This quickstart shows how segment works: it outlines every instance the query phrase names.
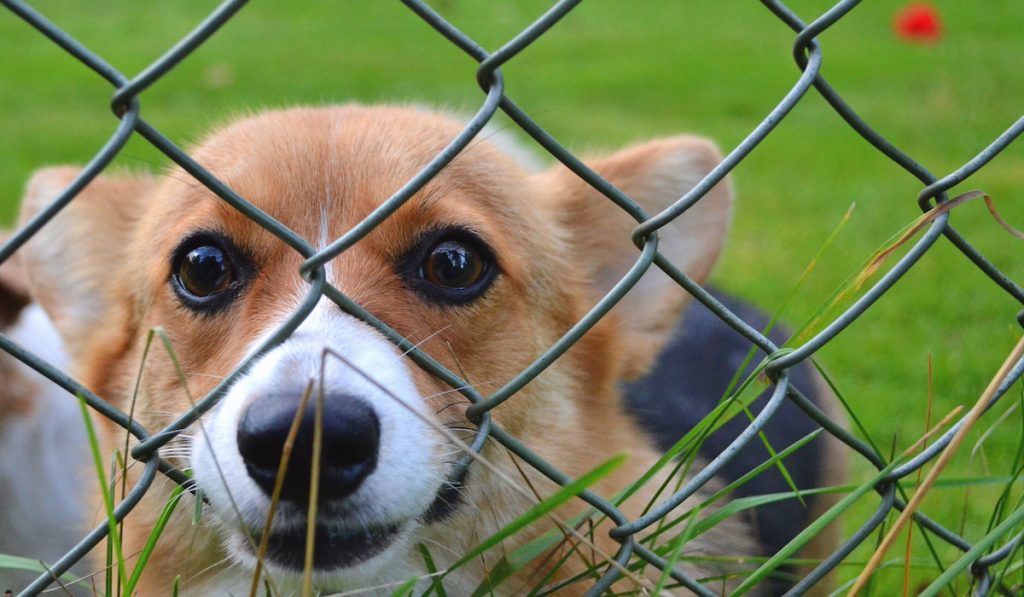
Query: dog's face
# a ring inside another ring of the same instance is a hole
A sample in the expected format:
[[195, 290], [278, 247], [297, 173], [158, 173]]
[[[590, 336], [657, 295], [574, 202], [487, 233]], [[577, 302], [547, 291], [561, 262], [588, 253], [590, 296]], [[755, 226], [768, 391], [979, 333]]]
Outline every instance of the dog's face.
[[[417, 366], [378, 332], [323, 297], [291, 337], [258, 357], [212, 410], [165, 453], [190, 469], [209, 500], [214, 539], [233, 561], [252, 567], [276, 489], [281, 495], [267, 542], [266, 568], [278, 577], [295, 577], [303, 568], [311, 490], [314, 435], [323, 447], [318, 460], [314, 564], [320, 584], [334, 589], [366, 584], [399, 563], [415, 561], [415, 543], [459, 524], [472, 526], [481, 500], [502, 501], [495, 480], [474, 468], [460, 495], [448, 490], [461, 450], [451, 437], [472, 438], [462, 395]], [[125, 410], [139, 382], [137, 417], [152, 431], [177, 418], [235, 368], [287, 319], [310, 291], [298, 270], [303, 257], [180, 171], [160, 180], [143, 177], [103, 177], [93, 182], [25, 251], [34, 292], [61, 330], [83, 382]], [[473, 144], [391, 217], [326, 266], [326, 280], [487, 396], [524, 369], [563, 334], [623, 275], [639, 254], [628, 238], [635, 222], [563, 167], [530, 175], [497, 146], [486, 141]], [[235, 123], [214, 135], [193, 154], [197, 161], [245, 198], [320, 249], [355, 226], [425, 166], [461, 130], [458, 122], [418, 109], [350, 106], [271, 112]], [[594, 428], [615, 409], [616, 382], [644, 371], [675, 322], [684, 294], [662, 274], [651, 272], [640, 283], [615, 312], [561, 359], [493, 413], [498, 424], [528, 444], [587, 441], [558, 437], [562, 430]], [[592, 165], [654, 214], [681, 196], [717, 162], [714, 149], [702, 140], [682, 137], [640, 145]], [[729, 217], [729, 190], [719, 187], [664, 232], [660, 251], [697, 279], [706, 275], [718, 253]], [[550, 446], [537, 448], [573, 475], [628, 446]], [[67, 168], [41, 171], [29, 186], [25, 217], [45, 206], [76, 173]], [[165, 329], [175, 355], [151, 348], [139, 379], [148, 330]], [[292, 446], [285, 476], [278, 473], [286, 444]]]

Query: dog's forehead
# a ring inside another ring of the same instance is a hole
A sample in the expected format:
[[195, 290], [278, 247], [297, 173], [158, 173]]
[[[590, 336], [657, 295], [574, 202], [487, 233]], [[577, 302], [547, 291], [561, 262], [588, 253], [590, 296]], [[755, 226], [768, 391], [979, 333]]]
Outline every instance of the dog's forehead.
[[[343, 106], [275, 111], [238, 121], [214, 134], [194, 152], [197, 161], [249, 201], [315, 245], [327, 238], [333, 240], [358, 223], [415, 177], [462, 131], [462, 124], [446, 116], [414, 108]], [[516, 232], [502, 229], [506, 223], [530, 221], [528, 177], [513, 160], [485, 140], [475, 141], [407, 202], [384, 226], [402, 234], [436, 223], [491, 228], [499, 236]], [[254, 225], [196, 182], [177, 183], [179, 194], [183, 183], [191, 197], [175, 206], [174, 221], [203, 220], [242, 232]]]

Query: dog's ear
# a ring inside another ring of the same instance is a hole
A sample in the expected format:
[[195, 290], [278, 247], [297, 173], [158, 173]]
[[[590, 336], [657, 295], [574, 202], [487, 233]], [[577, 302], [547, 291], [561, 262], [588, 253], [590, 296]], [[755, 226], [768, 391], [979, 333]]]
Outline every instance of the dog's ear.
[[[572, 231], [578, 265], [587, 271], [595, 300], [611, 289], [638, 259], [640, 252], [631, 241], [631, 232], [638, 224], [615, 204], [564, 167], [558, 166], [539, 175], [540, 181], [552, 193], [561, 223]], [[681, 136], [652, 141], [625, 149], [609, 157], [587, 162], [590, 167], [633, 199], [652, 216], [671, 205], [696, 185], [720, 160], [719, 152], [711, 142], [697, 137]], [[626, 378], [639, 376], [648, 369], [671, 334], [688, 297], [687, 293], [653, 264], [646, 274], [616, 307], [626, 360], [623, 374]], [[700, 283], [708, 276], [721, 250], [730, 221], [732, 197], [728, 181], [722, 181], [683, 214], [660, 229], [659, 251], [686, 274]]]
[[[20, 260], [20, 255], [15, 254], [0, 264], [0, 325], [9, 325], [17, 319], [22, 309], [30, 303], [29, 287], [25, 272]], [[0, 247], [10, 239], [9, 233], [0, 232]]]
[[[95, 333], [99, 324], [111, 322], [111, 311], [118, 303], [117, 288], [113, 283], [117, 269], [127, 260], [131, 235], [142, 204], [141, 198], [155, 186], [155, 179], [145, 175], [102, 175], [90, 182], [78, 195], [19, 250], [23, 262], [32, 296], [42, 305], [64, 340], [71, 356], [78, 357], [86, 342], [88, 334]], [[28, 184], [20, 215], [22, 225], [49, 205], [79, 175], [80, 169], [73, 167], [54, 167], [37, 171]]]

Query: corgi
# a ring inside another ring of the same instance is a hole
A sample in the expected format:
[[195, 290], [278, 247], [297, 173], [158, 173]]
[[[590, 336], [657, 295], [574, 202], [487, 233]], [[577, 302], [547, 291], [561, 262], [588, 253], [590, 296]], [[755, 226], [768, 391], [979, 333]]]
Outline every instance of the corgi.
[[[75, 398], [12, 356], [0, 349], [0, 527], [0, 554], [53, 563], [78, 542], [85, 533], [85, 501], [81, 490], [84, 486], [86, 443], [82, 414]], [[0, 333], [56, 367], [65, 368], [68, 364], [59, 335], [41, 307], [30, 300], [28, 283], [20, 258], [16, 255], [0, 264]], [[39, 573], [0, 567], [0, 588], [25, 586]], [[6, 242], [8, 235], [0, 231], [0, 245]]]
[[[304, 258], [180, 170], [166, 177], [107, 173], [96, 179], [28, 243], [23, 253], [33, 295], [60, 330], [78, 380], [154, 432], [174, 420], [252, 354], [256, 358], [201, 419], [160, 452], [191, 475], [205, 500], [197, 523], [192, 504], [176, 508], [137, 586], [141, 595], [166, 594], [177, 581], [184, 595], [246, 594], [258, 568], [274, 594], [298, 594], [310, 557], [314, 591], [388, 594], [412, 577], [431, 585], [424, 550], [441, 571], [559, 487], [492, 440], [463, 475], [458, 464], [477, 427], [466, 417], [467, 398], [417, 365], [375, 329], [323, 297], [289, 338], [262, 353], [255, 352], [303, 301], [311, 288], [298, 271]], [[493, 137], [473, 143], [382, 224], [325, 265], [326, 280], [486, 396], [535, 361], [620, 280], [640, 255], [629, 236], [637, 222], [562, 165], [534, 173]], [[458, 119], [417, 107], [344, 105], [266, 111], [216, 130], [191, 154], [197, 162], [245, 198], [320, 250], [352, 228], [416, 174], [463, 129]], [[653, 266], [615, 308], [556, 361], [491, 413], [495, 424], [569, 477], [579, 477], [624, 451], [628, 459], [590, 489], [610, 500], [638, 479], [686, 429], [663, 430], [650, 405], [667, 402], [687, 410], [683, 379], [652, 394], [643, 383], [666, 373], [658, 355], [699, 354], [705, 347], [674, 348], [688, 294]], [[490, 590], [495, 594], [519, 595], [538, 582], [569, 595], [583, 593], [595, 579], [574, 577], [618, 553], [606, 519], [574, 533], [545, 518], [443, 577], [449, 594], [469, 594], [483, 585], [503, 556], [552, 531], [567, 537]], [[683, 136], [647, 141], [588, 164], [653, 215], [670, 205], [702, 179], [721, 159], [714, 145], [699, 137]], [[725, 180], [660, 232], [660, 252], [696, 281], [706, 280], [723, 246], [733, 207], [730, 185]], [[750, 518], [732, 517], [687, 542], [678, 568], [719, 591], [739, 584], [745, 558], [762, 554], [766, 535]], [[122, 542], [126, 555], [140, 552], [174, 485], [160, 478], [126, 519]], [[75, 167], [40, 170], [28, 184], [21, 221], [41, 211], [79, 174]], [[831, 452], [812, 446], [791, 465], [815, 483], [826, 483], [840, 467]], [[618, 506], [630, 521], [640, 516], [669, 476], [665, 468]], [[660, 571], [650, 566], [646, 572], [625, 571], [615, 587], [651, 589]], [[552, 517], [569, 527], [591, 508], [576, 498], [557, 508]], [[152, 350], [143, 358], [147, 332], [162, 328], [175, 351]], [[124, 444], [124, 430], [100, 420], [107, 449]], [[678, 507], [681, 514], [730, 480], [722, 477]], [[312, 554], [306, 553], [307, 515], [315, 504]], [[319, 424], [322, 448], [313, 477], [313, 439]], [[721, 396], [704, 393], [695, 408], [708, 410]], [[280, 495], [267, 536], [263, 537], [275, 490]], [[623, 410], [623, 396], [634, 394], [636, 417]], [[279, 477], [282, 455], [292, 443], [285, 474]], [[833, 399], [817, 390], [815, 400], [823, 404]]]

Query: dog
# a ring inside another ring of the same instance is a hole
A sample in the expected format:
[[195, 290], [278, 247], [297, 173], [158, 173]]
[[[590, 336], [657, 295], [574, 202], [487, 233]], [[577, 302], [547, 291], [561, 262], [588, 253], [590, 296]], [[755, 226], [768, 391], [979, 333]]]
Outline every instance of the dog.
[[[85, 511], [83, 497], [86, 443], [82, 414], [75, 398], [7, 353], [0, 351], [0, 475], [0, 554], [53, 563], [80, 540], [84, 532]], [[40, 306], [31, 302], [26, 275], [16, 255], [0, 265], [0, 332], [58, 368], [66, 367], [68, 363], [58, 334]], [[39, 572], [0, 568], [0, 588], [27, 585]], [[8, 234], [0, 232], [0, 245], [7, 241]]]
[[[249, 592], [258, 565], [277, 594], [299, 592], [308, 554], [315, 590], [326, 593], [368, 589], [389, 595], [402, 581], [428, 575], [423, 549], [441, 571], [558, 487], [492, 441], [486, 444], [478, 461], [460, 476], [461, 446], [476, 430], [465, 414], [466, 398], [413, 362], [379, 332], [323, 297], [288, 339], [258, 355], [212, 410], [160, 453], [192, 475], [206, 503], [196, 525], [193, 506], [177, 507], [138, 584], [140, 594], [165, 594], [176, 581], [187, 595]], [[22, 250], [32, 293], [59, 329], [79, 381], [154, 431], [176, 419], [270, 337], [304, 299], [310, 287], [299, 272], [304, 258], [179, 169], [161, 179], [141, 174], [104, 174], [96, 179]], [[486, 396], [535, 361], [623, 277], [640, 255], [629, 236], [637, 222], [562, 165], [532, 173], [495, 136], [475, 142], [367, 236], [324, 266], [327, 280]], [[688, 409], [682, 380], [652, 393], [644, 382], [669, 373], [658, 355], [700, 354], [703, 347], [676, 348], [687, 293], [653, 266], [617, 306], [559, 359], [492, 412], [493, 422], [570, 477], [579, 477], [624, 451], [629, 458], [590, 488], [608, 500], [639, 479], [691, 421], [666, 431], [656, 415], [664, 402]], [[463, 129], [459, 120], [421, 107], [351, 105], [271, 110], [239, 120], [215, 131], [191, 153], [197, 162], [244, 197], [320, 250], [354, 226], [417, 173]], [[566, 538], [492, 589], [497, 594], [520, 594], [533, 583], [564, 584], [560, 594], [581, 594], [593, 580], [570, 582], [594, 560], [610, 559], [618, 548], [606, 519], [574, 533], [544, 518], [443, 578], [452, 594], [469, 594], [482, 585], [503, 556], [554, 530]], [[682, 136], [649, 141], [587, 163], [653, 215], [673, 203], [709, 172], [721, 159], [714, 145], [700, 137]], [[731, 217], [732, 193], [726, 180], [660, 232], [659, 251], [696, 281], [706, 280], [721, 250]], [[734, 587], [743, 563], [796, 525], [766, 531], [750, 518], [732, 517], [687, 542], [678, 567], [697, 578], [720, 577], [715, 588]], [[125, 522], [122, 543], [126, 555], [141, 550], [174, 484], [159, 480]], [[49, 204], [80, 171], [69, 166], [39, 171], [29, 183], [21, 214], [24, 222]], [[790, 461], [800, 479], [825, 484], [841, 466], [830, 451], [813, 446]], [[618, 506], [630, 520], [640, 516], [669, 476], [664, 468]], [[557, 507], [553, 516], [570, 527], [590, 509], [581, 499]], [[614, 587], [652, 586], [660, 570], [626, 574]], [[174, 349], [143, 352], [148, 331], [163, 329]], [[110, 422], [99, 421], [107, 450], [124, 444], [124, 432]], [[678, 507], [684, 513], [731, 479], [719, 478]], [[703, 392], [688, 412], [707, 412], [722, 396]], [[307, 513], [316, 504], [313, 554], [306, 553]], [[310, 473], [317, 425], [322, 443], [318, 477]], [[278, 470], [295, 421], [294, 446], [282, 479]], [[262, 534], [276, 489], [280, 498], [268, 536]], [[745, 348], [715, 329], [731, 354]], [[830, 404], [828, 393], [816, 391], [814, 400]], [[626, 395], [636, 417], [623, 410]], [[126, 474], [137, 481], [139, 465]]]

